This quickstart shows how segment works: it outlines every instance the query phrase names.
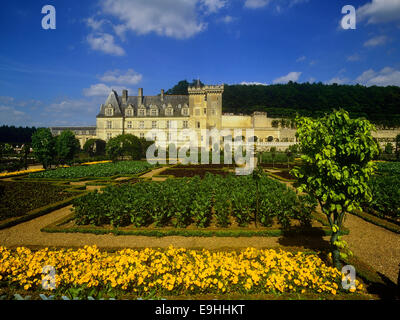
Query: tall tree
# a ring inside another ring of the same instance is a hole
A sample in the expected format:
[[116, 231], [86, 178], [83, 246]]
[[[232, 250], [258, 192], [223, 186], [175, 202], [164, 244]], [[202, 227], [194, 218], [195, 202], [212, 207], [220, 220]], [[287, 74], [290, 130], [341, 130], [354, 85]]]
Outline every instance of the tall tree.
[[32, 147], [34, 154], [35, 158], [42, 164], [44, 169], [47, 169], [52, 162], [55, 156], [55, 140], [51, 133], [50, 129], [46, 128], [39, 128], [32, 136]]
[[77, 152], [80, 150], [80, 145], [79, 141], [75, 136], [73, 132], [69, 130], [65, 130], [58, 136], [57, 136], [55, 145], [56, 147], [56, 152], [58, 161], [61, 165], [72, 161]]
[[297, 135], [300, 141], [300, 146], [303, 153], [302, 158], [304, 164], [300, 167], [295, 167], [291, 172], [298, 180], [296, 185], [300, 193], [304, 191], [317, 200], [332, 229], [331, 241], [332, 257], [335, 266], [340, 269], [340, 254], [339, 249], [343, 244], [340, 240], [340, 234], [345, 213], [358, 209], [363, 201], [368, 201], [372, 199], [368, 181], [374, 171], [374, 164], [372, 160], [378, 153], [378, 147], [371, 134], [374, 127], [369, 121], [361, 119], [351, 119], [346, 111], [340, 109], [320, 119], [301, 118], [297, 120], [298, 124]]

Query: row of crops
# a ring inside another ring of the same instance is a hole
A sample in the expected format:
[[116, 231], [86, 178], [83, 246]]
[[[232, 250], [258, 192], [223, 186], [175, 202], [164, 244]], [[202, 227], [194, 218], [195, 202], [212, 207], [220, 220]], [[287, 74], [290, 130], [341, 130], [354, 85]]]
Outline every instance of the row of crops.
[[40, 172], [34, 173], [29, 174], [29, 178], [33, 178], [58, 179], [72, 179], [92, 177], [108, 177], [118, 175], [128, 175], [140, 173], [148, 170], [154, 167], [154, 166], [144, 161], [120, 161], [122, 162], [110, 163], [104, 163], [87, 166], [77, 166], [65, 168], [58, 168], [54, 170], [48, 170]]
[[251, 176], [237, 176], [231, 175], [224, 177], [208, 173], [203, 180], [198, 177], [177, 179], [169, 179], [163, 182], [144, 182], [119, 186], [109, 186], [101, 193], [94, 192], [76, 200], [74, 204], [75, 220], [78, 225], [105, 225], [110, 224], [117, 227], [131, 225], [138, 227], [144, 227], [153, 224], [158, 227], [173, 225], [177, 227], [186, 227], [192, 224], [202, 228], [209, 226], [212, 222], [221, 227], [227, 227], [234, 221], [240, 226], [245, 226], [255, 221], [255, 217], [257, 212], [257, 221], [264, 226], [270, 226], [275, 218], [283, 228], [289, 227], [292, 219], [298, 219], [304, 225], [309, 225], [311, 221], [311, 208], [304, 199], [297, 197], [294, 191], [282, 184], [265, 176], [260, 179], [258, 195], [256, 185]]
[[0, 221], [10, 218], [22, 216], [30, 211], [47, 205], [55, 202], [62, 201], [74, 195], [65, 191], [65, 187], [57, 186], [47, 183], [21, 182], [0, 181]]
[[378, 166], [377, 174], [372, 177], [369, 183], [372, 191], [372, 202], [365, 206], [375, 210], [382, 217], [387, 217], [395, 219], [400, 219], [400, 162], [380, 162], [376, 165]]

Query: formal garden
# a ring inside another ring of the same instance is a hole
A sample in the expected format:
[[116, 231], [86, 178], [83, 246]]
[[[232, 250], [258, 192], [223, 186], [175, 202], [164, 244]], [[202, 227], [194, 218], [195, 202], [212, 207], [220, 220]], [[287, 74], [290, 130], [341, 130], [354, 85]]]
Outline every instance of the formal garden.
[[[86, 236], [95, 241], [96, 237], [117, 237], [130, 246], [62, 245], [33, 246], [28, 243], [9, 247], [0, 242], [0, 299], [182, 299], [351, 299], [379, 299], [388, 291], [375, 269], [360, 257], [354, 255], [345, 239], [353, 231], [345, 226], [346, 215], [354, 215], [397, 236], [400, 232], [400, 162], [378, 162], [379, 149], [370, 135], [372, 128], [368, 121], [349, 118], [345, 111], [337, 111], [319, 120], [298, 119], [300, 144], [283, 152], [272, 149], [258, 154], [257, 168], [248, 176], [235, 176], [236, 164], [149, 164], [144, 158], [148, 143], [129, 135], [113, 138], [108, 143], [92, 140], [80, 151], [70, 132], [55, 138], [45, 129], [39, 129], [32, 138], [33, 155], [43, 168], [0, 172], [0, 239], [2, 234], [40, 217], [49, 217], [58, 212], [63, 212], [39, 228], [43, 237]], [[357, 279], [349, 286], [343, 288], [341, 268], [345, 265], [353, 265], [357, 271]], [[198, 247], [189, 244], [196, 239], [205, 239], [213, 244], [231, 238], [232, 246]], [[185, 248], [167, 245], [173, 236], [189, 243]], [[251, 239], [268, 242], [275, 245], [256, 248], [246, 244]], [[158, 239], [164, 240], [165, 246], [145, 245]], [[235, 245], [234, 239], [238, 239], [241, 245]], [[342, 134], [336, 132], [339, 127], [343, 129]]]

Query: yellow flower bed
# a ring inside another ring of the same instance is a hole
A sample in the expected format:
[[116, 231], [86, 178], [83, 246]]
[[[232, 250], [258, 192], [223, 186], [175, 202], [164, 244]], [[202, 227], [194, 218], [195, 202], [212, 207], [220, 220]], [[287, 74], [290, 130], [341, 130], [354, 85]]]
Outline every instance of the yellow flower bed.
[[105, 161], [89, 162], [83, 163], [80, 165], [92, 165], [97, 164], [108, 163], [112, 162], [111, 160], [107, 160]]
[[5, 177], [9, 176], [20, 175], [30, 173], [44, 171], [44, 169], [27, 169], [29, 170], [13, 171], [15, 172], [0, 173], [0, 177]]
[[[0, 281], [26, 289], [40, 289], [43, 277], [42, 268], [48, 265], [53, 266], [56, 271], [55, 280], [56, 288], [67, 288], [81, 286], [101, 288], [107, 286], [142, 294], [155, 290], [160, 294], [172, 294], [176, 295], [202, 293], [260, 293], [307, 292], [337, 294], [342, 277], [338, 270], [328, 266], [315, 254], [306, 254], [301, 252], [294, 254], [290, 252], [249, 248], [240, 252], [228, 251], [211, 252], [207, 250], [189, 250], [170, 247], [164, 250], [147, 248], [142, 250], [125, 249], [112, 253], [99, 251], [96, 246], [86, 246], [81, 249], [50, 250], [46, 248], [35, 252], [22, 247], [12, 251], [4, 247], [0, 247]], [[362, 289], [362, 285], [357, 282], [357, 289]]]

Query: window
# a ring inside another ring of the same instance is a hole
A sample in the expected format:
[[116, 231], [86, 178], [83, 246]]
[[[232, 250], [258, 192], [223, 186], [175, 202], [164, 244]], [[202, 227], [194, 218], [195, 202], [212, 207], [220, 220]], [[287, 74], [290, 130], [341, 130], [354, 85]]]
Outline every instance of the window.
[[106, 107], [105, 114], [106, 112], [106, 116], [113, 116], [113, 109], [109, 107], [107, 109]]
[[133, 114], [133, 110], [129, 108], [129, 109], [126, 110], [126, 116], [132, 116]]
[[157, 127], [157, 121], [152, 121], [152, 129], [156, 129]]
[[188, 108], [183, 108], [182, 111], [182, 115], [187, 116], [189, 115], [189, 111]]
[[172, 116], [173, 114], [173, 109], [171, 108], [167, 108], [166, 111], [166, 115], [168, 116]]
[[145, 109], [139, 109], [139, 116], [145, 116]]
[[198, 107], [195, 111], [195, 115], [197, 116], [200, 116], [200, 110]]
[[183, 121], [183, 128], [188, 128], [188, 121]]
[[207, 113], [207, 108], [204, 108], [203, 111], [204, 115], [208, 114]]
[[107, 129], [112, 129], [112, 121], [107, 121], [106, 126]]
[[142, 129], [144, 128], [144, 121], [139, 121], [139, 128]]
[[144, 133], [142, 131], [139, 135], [140, 138], [144, 138]]
[[171, 128], [171, 120], [168, 120], [166, 123], [166, 127], [167, 129]]
[[196, 123], [196, 128], [200, 128], [200, 122], [198, 120]]
[[128, 129], [132, 129], [132, 121], [128, 121], [127, 123], [127, 127]]
[[112, 133], [107, 133], [107, 140], [110, 140], [112, 137]]
[[151, 116], [157, 116], [158, 114], [158, 110], [156, 109], [151, 109]]

